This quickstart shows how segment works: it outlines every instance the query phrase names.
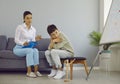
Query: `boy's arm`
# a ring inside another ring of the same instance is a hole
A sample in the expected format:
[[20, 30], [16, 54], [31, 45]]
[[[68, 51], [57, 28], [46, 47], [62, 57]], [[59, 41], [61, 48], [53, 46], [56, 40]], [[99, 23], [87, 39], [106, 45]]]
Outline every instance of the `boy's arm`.
[[50, 43], [48, 49], [52, 49], [54, 45], [54, 43], [52, 39], [51, 38]]
[[66, 37], [62, 35], [62, 37], [60, 37], [57, 47], [57, 48], [61, 49], [60, 48], [64, 47], [64, 44], [65, 46], [68, 42], [69, 43], [67, 38]]
[[54, 44], [55, 43], [59, 43], [62, 42], [62, 38], [58, 37], [60, 38], [53, 39]]

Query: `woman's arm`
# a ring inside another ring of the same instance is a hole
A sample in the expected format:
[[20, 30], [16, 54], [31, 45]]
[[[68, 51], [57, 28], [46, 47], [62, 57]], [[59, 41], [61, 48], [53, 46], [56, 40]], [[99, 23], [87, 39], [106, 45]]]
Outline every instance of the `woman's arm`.
[[19, 25], [16, 29], [15, 34], [15, 43], [19, 45], [23, 45], [25, 43], [20, 40], [21, 32], [21, 27]]
[[36, 39], [35, 40], [36, 36], [36, 29], [33, 27], [32, 26], [33, 31], [32, 29], [33, 33], [33, 36], [32, 41], [34, 41], [35, 43]]

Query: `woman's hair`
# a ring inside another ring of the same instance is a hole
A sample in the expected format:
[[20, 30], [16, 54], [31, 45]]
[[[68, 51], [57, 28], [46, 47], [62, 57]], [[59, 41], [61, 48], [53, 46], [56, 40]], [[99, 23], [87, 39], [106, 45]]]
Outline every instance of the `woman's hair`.
[[48, 24], [47, 31], [49, 35], [56, 30], [58, 30], [56, 26], [53, 24], [49, 25]]
[[[25, 19], [25, 16], [29, 14], [33, 15], [32, 14], [30, 11], [25, 11], [23, 14], [23, 19]], [[24, 20], [24, 22], [25, 22], [25, 21]]]

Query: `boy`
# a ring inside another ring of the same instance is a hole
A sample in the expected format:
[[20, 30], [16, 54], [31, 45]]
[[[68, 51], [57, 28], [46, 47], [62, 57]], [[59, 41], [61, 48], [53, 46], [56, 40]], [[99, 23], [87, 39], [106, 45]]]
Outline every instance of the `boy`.
[[51, 39], [48, 49], [45, 53], [46, 58], [50, 66], [52, 66], [52, 68], [51, 73], [47, 76], [49, 77], [53, 77], [55, 79], [61, 79], [65, 74], [65, 73], [62, 68], [62, 64], [61, 63], [60, 58], [64, 58], [69, 57], [74, 55], [73, 48], [72, 48], [70, 43], [64, 34], [58, 30], [56, 26], [52, 24], [53, 25], [49, 25], [47, 28], [47, 31], [51, 38]]

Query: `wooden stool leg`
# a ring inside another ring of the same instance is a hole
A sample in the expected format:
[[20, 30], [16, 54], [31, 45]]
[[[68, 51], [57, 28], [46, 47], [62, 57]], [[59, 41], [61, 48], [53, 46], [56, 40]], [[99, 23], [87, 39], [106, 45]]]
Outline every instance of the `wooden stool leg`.
[[73, 63], [71, 63], [70, 66], [70, 78], [72, 81], [73, 75]]
[[84, 61], [83, 61], [86, 73], [88, 76], [89, 71], [88, 73], [88, 67], [85, 59]]
[[67, 59], [65, 63], [66, 63], [66, 77], [64, 81], [65, 82], [69, 82], [68, 75], [68, 73], [69, 63]]

